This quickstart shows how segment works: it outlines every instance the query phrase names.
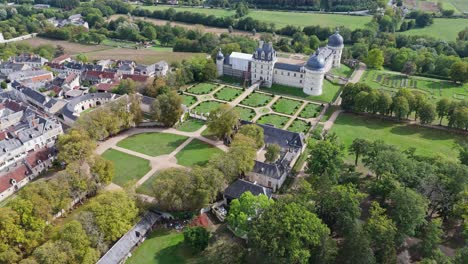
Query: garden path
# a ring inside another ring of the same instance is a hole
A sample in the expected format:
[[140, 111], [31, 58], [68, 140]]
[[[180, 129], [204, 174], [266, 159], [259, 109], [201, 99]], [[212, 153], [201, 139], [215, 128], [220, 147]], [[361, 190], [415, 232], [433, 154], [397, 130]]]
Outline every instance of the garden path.
[[307, 101], [303, 101], [302, 105], [299, 108], [293, 116], [289, 120], [284, 127], [284, 129], [287, 129], [299, 115], [308, 103]]

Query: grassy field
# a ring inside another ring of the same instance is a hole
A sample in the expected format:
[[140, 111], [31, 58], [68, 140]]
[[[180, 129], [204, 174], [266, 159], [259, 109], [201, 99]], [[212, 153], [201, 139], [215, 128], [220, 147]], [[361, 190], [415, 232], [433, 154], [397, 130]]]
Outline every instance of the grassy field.
[[302, 104], [302, 102], [285, 98], [279, 98], [275, 103], [272, 108], [275, 111], [281, 113], [292, 115], [295, 113]]
[[322, 107], [323, 106], [310, 103], [306, 105], [299, 115], [300, 117], [307, 118], [312, 118], [317, 117], [322, 109]]
[[347, 66], [348, 65], [340, 64], [342, 65], [338, 68], [332, 68], [330, 72], [335, 75], [343, 77], [350, 77], [354, 71], [354, 69]]
[[418, 28], [412, 29], [404, 32], [400, 32], [397, 34], [412, 35], [426, 35], [445, 40], [452, 41], [456, 40], [458, 33], [467, 27], [468, 27], [468, 19], [458, 18], [460, 19], [439, 18], [435, 18], [434, 23], [430, 26], [422, 28]]
[[240, 117], [242, 120], [251, 121], [252, 119], [255, 115], [255, 111], [249, 108], [241, 107], [236, 106], [234, 109], [238, 112]]
[[407, 78], [406, 76], [396, 72], [372, 70], [368, 70], [361, 79], [361, 81], [376, 89], [381, 89], [395, 93], [401, 88], [407, 88], [424, 93], [427, 97], [429, 99], [436, 101], [444, 97], [451, 99], [464, 99], [468, 98], [468, 84], [463, 85], [457, 85], [452, 82], [435, 79], [414, 76]]
[[187, 137], [173, 134], [163, 133], [142, 133], [128, 137], [117, 143], [117, 146], [155, 157], [156, 156], [165, 155], [170, 153], [173, 151], [185, 141], [187, 140]]
[[114, 165], [115, 173], [114, 177], [112, 181], [118, 185], [124, 187], [128, 184], [139, 179], [143, 176], [150, 170], [150, 166], [149, 161], [144, 159], [121, 152], [113, 149], [109, 149], [102, 154], [105, 159], [110, 160]]
[[262, 124], [267, 124], [272, 125], [277, 128], [283, 128], [286, 123], [288, 122], [289, 118], [287, 118], [287, 117], [274, 114], [269, 114], [262, 116], [257, 122], [257, 123]]
[[186, 249], [183, 243], [183, 233], [164, 229], [157, 229], [133, 252], [131, 257], [124, 263], [129, 264], [181, 264], [186, 263], [192, 257], [188, 249]]
[[[335, 14], [319, 14], [305, 13], [286, 11], [269, 11], [251, 10], [248, 15], [249, 17], [269, 23], [274, 23], [278, 29], [288, 25], [301, 26], [320, 25], [330, 27], [346, 26], [352, 29], [363, 28], [365, 24], [371, 21], [371, 17], [339, 15]], [[176, 7], [176, 11], [188, 11], [202, 13], [219, 17], [223, 17], [235, 15], [235, 10], [217, 9], [191, 8], [187, 7]], [[144, 6], [143, 8], [154, 10], [161, 10], [168, 9], [168, 6]]]
[[222, 103], [215, 101], [204, 101], [206, 102], [202, 102], [194, 108], [194, 111], [198, 114], [204, 113], [205, 114], [210, 112], [210, 111], [215, 109], [221, 105], [222, 105]]
[[192, 132], [196, 131], [202, 127], [205, 123], [204, 121], [198, 119], [190, 118], [189, 119], [183, 122], [177, 129], [181, 131], [188, 132]]
[[310, 129], [310, 125], [306, 122], [305, 121], [296, 119], [292, 123], [287, 129], [289, 131], [296, 132], [300, 132], [305, 133]]
[[273, 98], [273, 96], [267, 94], [255, 92], [253, 93], [252, 93], [240, 103], [247, 106], [255, 107], [259, 107], [267, 105]]
[[192, 105], [196, 102], [197, 102], [197, 101], [196, 97], [189, 95], [184, 94], [182, 95], [181, 95], [183, 102], [183, 104], [187, 106], [188, 107]]
[[327, 80], [324, 80], [323, 85], [323, 91], [322, 95], [318, 96], [312, 96], [305, 94], [301, 88], [286, 86], [285, 85], [273, 84], [271, 88], [262, 88], [263, 91], [282, 95], [286, 95], [300, 98], [314, 101], [327, 102], [327, 103], [333, 101], [341, 89], [341, 86], [333, 83]]
[[183, 148], [180, 152], [176, 154], [177, 162], [180, 165], [189, 167], [197, 165], [202, 166], [206, 164], [210, 159], [216, 155], [220, 155], [223, 151], [214, 146], [211, 145], [196, 139], [195, 139]]
[[380, 139], [389, 144], [395, 145], [402, 150], [415, 146], [417, 155], [431, 156], [439, 154], [451, 159], [456, 159], [458, 153], [454, 147], [456, 142], [462, 139], [461, 135], [454, 134], [444, 131], [412, 125], [401, 124], [390, 121], [382, 120], [375, 118], [342, 113], [335, 122], [332, 127], [331, 131], [336, 133], [340, 140], [348, 147], [349, 147], [355, 138], [364, 138], [368, 140], [375, 140]]
[[237, 88], [228, 87], [224, 87], [213, 95], [217, 99], [227, 101], [231, 101], [238, 97], [242, 92], [242, 90]]
[[[468, 12], [468, 1], [464, 0], [450, 0], [450, 1], [459, 11], [464, 12]], [[447, 0], [442, 0], [445, 1]]]
[[199, 83], [189, 88], [187, 92], [194, 94], [200, 95], [203, 94], [208, 94], [214, 90], [217, 86], [216, 84], [208, 83]]

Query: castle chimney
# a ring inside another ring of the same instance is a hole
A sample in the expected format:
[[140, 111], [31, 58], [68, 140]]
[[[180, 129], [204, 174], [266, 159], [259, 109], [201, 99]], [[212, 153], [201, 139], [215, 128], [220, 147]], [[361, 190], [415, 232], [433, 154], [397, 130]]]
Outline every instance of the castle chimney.
[[261, 39], [259, 42], [259, 48], [262, 48], [264, 43], [263, 39], [262, 41]]

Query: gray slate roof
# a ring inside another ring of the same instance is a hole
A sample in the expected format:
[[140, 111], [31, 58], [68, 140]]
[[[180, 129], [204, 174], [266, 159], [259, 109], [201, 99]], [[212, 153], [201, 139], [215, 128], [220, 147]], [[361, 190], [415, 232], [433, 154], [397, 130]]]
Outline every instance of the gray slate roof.
[[21, 90], [22, 93], [26, 95], [30, 98], [37, 102], [38, 104], [43, 105], [47, 102], [47, 100], [46, 96], [45, 96], [39, 92], [36, 91], [30, 88], [25, 88]]
[[[281, 148], [285, 149], [294, 148], [302, 148], [305, 144], [305, 138], [304, 134], [300, 133], [293, 132], [277, 128], [267, 125], [259, 124], [255, 124], [263, 128], [264, 132], [264, 140], [265, 144], [278, 144]], [[242, 125], [248, 124], [252, 124], [250, 121], [240, 120]]]
[[258, 161], [255, 161], [255, 166], [254, 164], [253, 172], [257, 173], [258, 174], [264, 175], [268, 177], [276, 179], [280, 179], [281, 177], [285, 172], [284, 168], [280, 165], [276, 163], [272, 164], [262, 162]]
[[275, 63], [274, 68], [277, 69], [290, 71], [297, 72], [301, 72], [302, 65], [297, 65], [285, 63]]
[[237, 199], [245, 192], [249, 191], [254, 195], [258, 195], [263, 194], [267, 196], [269, 198], [271, 198], [272, 194], [272, 189], [261, 186], [241, 179], [238, 179], [224, 190], [224, 196], [229, 199]]
[[75, 121], [78, 117], [74, 115], [76, 105], [81, 102], [92, 98], [110, 98], [117, 97], [118, 95], [110, 93], [91, 93], [78, 97], [77, 97], [69, 101], [62, 110], [62, 114]]

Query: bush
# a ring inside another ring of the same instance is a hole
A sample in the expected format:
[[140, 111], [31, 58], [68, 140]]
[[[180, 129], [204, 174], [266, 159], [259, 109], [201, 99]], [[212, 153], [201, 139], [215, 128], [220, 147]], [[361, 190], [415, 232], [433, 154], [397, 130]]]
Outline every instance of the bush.
[[210, 234], [205, 228], [201, 227], [189, 227], [184, 230], [184, 242], [187, 243], [194, 252], [200, 252], [204, 250], [208, 245]]

